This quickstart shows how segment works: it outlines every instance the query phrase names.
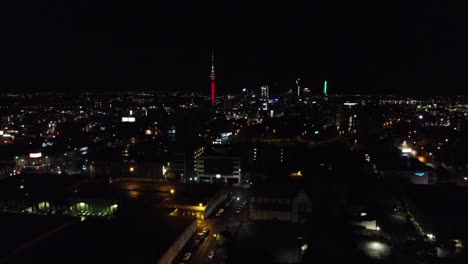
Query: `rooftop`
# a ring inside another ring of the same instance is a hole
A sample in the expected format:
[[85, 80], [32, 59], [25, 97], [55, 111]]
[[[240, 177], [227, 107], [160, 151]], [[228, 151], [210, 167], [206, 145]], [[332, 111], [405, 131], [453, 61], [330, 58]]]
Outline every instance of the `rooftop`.
[[[174, 217], [166, 217], [146, 215], [142, 217], [123, 217], [112, 219], [89, 219], [83, 222], [75, 223], [22, 250], [21, 254], [10, 259], [7, 263], [118, 263], [148, 263], [157, 261], [187, 227], [193, 223], [193, 219]], [[21, 229], [22, 225], [13, 225], [13, 228]]]
[[433, 170], [431, 167], [427, 166], [421, 162], [417, 159], [410, 156], [410, 155], [393, 152], [384, 152], [382, 153], [377, 153], [371, 156], [374, 160], [378, 168], [382, 170], [394, 170], [403, 171], [407, 170], [414, 171], [424, 171]]

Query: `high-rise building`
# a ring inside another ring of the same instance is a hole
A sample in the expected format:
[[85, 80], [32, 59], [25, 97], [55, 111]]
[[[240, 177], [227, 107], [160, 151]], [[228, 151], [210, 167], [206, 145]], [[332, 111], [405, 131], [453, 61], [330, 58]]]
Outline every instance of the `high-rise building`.
[[261, 88], [261, 94], [262, 98], [267, 99], [269, 98], [269, 86], [267, 85], [262, 85]]
[[300, 81], [301, 82], [300, 78], [298, 78], [296, 79], [297, 93], [297, 97], [300, 97], [301, 95], [301, 85]]

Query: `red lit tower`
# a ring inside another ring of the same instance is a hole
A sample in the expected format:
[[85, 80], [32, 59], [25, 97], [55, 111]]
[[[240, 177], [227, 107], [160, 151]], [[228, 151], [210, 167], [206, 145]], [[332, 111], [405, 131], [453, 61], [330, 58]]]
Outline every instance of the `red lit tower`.
[[215, 104], [215, 91], [216, 93], [215, 80], [216, 78], [214, 64], [214, 52], [212, 49], [211, 56], [211, 63], [212, 61], [211, 70], [210, 78], [211, 82], [211, 101], [213, 107]]

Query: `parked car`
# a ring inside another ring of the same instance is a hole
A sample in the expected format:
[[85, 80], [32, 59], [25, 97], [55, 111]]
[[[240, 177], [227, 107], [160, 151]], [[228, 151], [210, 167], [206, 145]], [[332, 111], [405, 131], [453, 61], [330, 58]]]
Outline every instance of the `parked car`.
[[192, 253], [188, 252], [184, 254], [182, 260], [184, 261], [188, 261], [190, 259], [191, 255], [191, 254]]

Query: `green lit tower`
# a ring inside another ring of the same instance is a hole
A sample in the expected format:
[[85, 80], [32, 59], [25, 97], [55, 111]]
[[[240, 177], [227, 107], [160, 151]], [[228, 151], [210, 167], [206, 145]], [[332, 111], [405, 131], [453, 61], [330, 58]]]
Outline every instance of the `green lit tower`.
[[325, 80], [324, 83], [323, 88], [323, 92], [324, 96], [327, 96], [328, 91], [326, 90], [328, 89], [327, 86], [327, 80]]

